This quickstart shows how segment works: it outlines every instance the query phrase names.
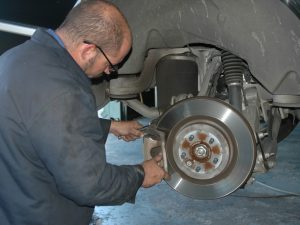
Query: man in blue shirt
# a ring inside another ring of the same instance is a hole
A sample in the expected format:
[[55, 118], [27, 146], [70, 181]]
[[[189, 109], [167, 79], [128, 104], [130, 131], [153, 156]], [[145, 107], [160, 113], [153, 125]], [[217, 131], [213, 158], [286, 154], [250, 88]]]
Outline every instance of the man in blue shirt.
[[132, 42], [131, 32], [124, 16], [114, 5], [102, 0], [89, 0], [81, 3], [71, 10], [64, 22], [55, 32], [39, 28], [29, 40], [3, 54], [0, 59], [0, 178], [0, 225], [77, 225], [89, 224], [95, 205], [115, 205], [133, 201], [140, 186], [151, 187], [159, 182], [168, 175], [157, 164], [161, 159], [160, 155], [139, 165], [128, 165], [118, 166], [107, 163], [104, 145], [109, 131], [128, 140], [133, 139], [141, 134], [137, 129], [138, 125], [98, 120], [95, 99], [91, 89], [90, 79], [100, 76], [104, 72], [109, 74], [117, 70], [116, 65], [120, 63], [129, 52]]

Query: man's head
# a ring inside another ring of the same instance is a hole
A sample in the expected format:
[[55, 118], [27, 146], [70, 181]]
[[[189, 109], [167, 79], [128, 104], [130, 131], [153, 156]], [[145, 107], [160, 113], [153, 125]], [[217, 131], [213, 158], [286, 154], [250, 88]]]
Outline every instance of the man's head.
[[111, 69], [111, 64], [116, 65], [120, 63], [128, 53], [131, 47], [132, 39], [130, 29], [125, 18], [118, 8], [109, 2], [102, 0], [86, 0], [79, 4], [71, 10], [65, 20], [56, 31], [63, 41], [67, 49], [74, 59], [85, 72], [89, 78], [96, 77], [103, 72], [110, 73]]

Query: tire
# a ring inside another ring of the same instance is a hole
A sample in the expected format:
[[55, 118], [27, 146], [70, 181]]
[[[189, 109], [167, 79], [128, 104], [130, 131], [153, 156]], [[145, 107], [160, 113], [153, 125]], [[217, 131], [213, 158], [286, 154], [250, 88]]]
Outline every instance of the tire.
[[284, 140], [294, 129], [297, 125], [299, 121], [298, 119], [293, 116], [294, 115], [289, 114], [289, 116], [285, 119], [282, 120], [281, 123], [278, 135], [277, 141], [278, 143]]

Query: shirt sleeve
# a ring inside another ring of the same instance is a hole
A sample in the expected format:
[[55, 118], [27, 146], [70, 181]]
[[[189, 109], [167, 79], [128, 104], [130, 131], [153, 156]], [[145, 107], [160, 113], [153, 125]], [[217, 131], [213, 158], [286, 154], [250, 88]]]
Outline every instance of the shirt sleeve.
[[104, 135], [103, 139], [105, 143], [106, 142], [109, 132], [111, 124], [111, 120], [99, 118], [100, 126], [102, 131]]
[[96, 205], [114, 205], [123, 203], [132, 200], [143, 181], [144, 177], [135, 165], [127, 165], [119, 166], [106, 163], [105, 144], [110, 123], [101, 124], [102, 122], [98, 119], [93, 96], [80, 90], [65, 93], [57, 97], [48, 104], [38, 115], [34, 120], [29, 130], [32, 141], [36, 151], [42, 161], [55, 181], [58, 191], [66, 197], [71, 199], [81, 205], [95, 206]]

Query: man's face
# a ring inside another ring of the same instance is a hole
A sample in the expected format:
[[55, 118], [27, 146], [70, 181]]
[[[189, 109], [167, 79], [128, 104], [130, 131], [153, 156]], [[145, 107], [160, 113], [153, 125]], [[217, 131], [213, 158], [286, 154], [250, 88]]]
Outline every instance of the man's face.
[[114, 56], [110, 54], [102, 51], [98, 48], [95, 45], [95, 51], [97, 51], [97, 53], [94, 57], [90, 59], [86, 66], [85, 71], [85, 72], [89, 78], [95, 78], [100, 77], [103, 73], [107, 74], [111, 74], [113, 67], [111, 66], [116, 67], [115, 65], [117, 65], [122, 62], [124, 58], [128, 53], [130, 51], [131, 45], [131, 41], [126, 39], [123, 43], [120, 50], [117, 54], [118, 55]]

